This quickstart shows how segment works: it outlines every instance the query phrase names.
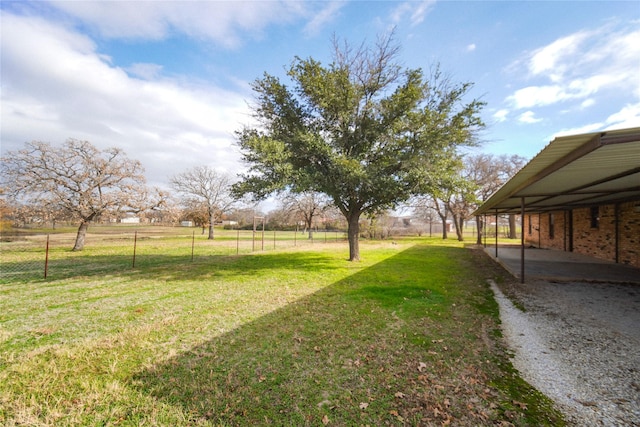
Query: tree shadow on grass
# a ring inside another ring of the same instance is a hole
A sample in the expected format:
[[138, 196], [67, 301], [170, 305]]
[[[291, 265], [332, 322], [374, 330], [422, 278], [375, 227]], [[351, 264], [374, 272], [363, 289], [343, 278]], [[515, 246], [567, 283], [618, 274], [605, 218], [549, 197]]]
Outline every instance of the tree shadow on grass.
[[137, 255], [134, 266], [133, 256], [115, 255], [86, 255], [79, 253], [60, 259], [50, 260], [47, 264], [47, 279], [44, 278], [45, 260], [4, 262], [0, 266], [1, 276], [0, 285], [21, 285], [27, 282], [39, 282], [71, 279], [79, 277], [114, 276], [128, 277], [133, 279], [140, 277], [150, 278], [156, 275], [166, 280], [196, 280], [202, 277], [209, 277], [213, 274], [251, 275], [263, 269], [304, 270], [314, 270], [329, 262], [329, 258], [318, 252], [288, 252], [285, 257], [282, 253], [261, 253], [238, 255], [220, 255], [216, 254], [191, 258], [187, 255]]
[[[419, 421], [433, 409], [408, 397], [422, 395], [432, 384], [416, 384], [418, 361], [427, 361], [429, 349], [442, 339], [439, 323], [451, 316], [452, 301], [457, 301], [461, 310], [476, 310], [458, 300], [460, 289], [455, 277], [456, 260], [465, 249], [412, 247], [315, 293], [138, 373], [132, 378], [136, 388], [166, 403], [183, 408], [191, 423], [208, 422], [236, 425], [321, 425], [324, 420], [336, 425], [399, 423], [401, 419]], [[317, 259], [308, 258], [285, 260], [278, 254], [272, 262], [312, 268]], [[470, 353], [477, 344], [474, 339], [471, 343], [459, 343]], [[436, 252], [440, 255], [432, 262], [428, 254]], [[414, 412], [410, 412], [406, 405], [415, 405]], [[474, 331], [460, 331], [461, 336]], [[439, 321], [428, 320], [435, 316]]]

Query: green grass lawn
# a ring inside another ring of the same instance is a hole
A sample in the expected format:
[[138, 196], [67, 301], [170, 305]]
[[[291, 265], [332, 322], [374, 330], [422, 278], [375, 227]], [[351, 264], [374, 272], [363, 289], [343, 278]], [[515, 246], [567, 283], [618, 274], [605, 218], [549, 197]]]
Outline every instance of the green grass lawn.
[[[67, 255], [65, 273], [50, 279], [22, 279], [16, 274], [0, 280], [0, 425], [121, 425], [134, 426], [249, 425], [334, 426], [381, 425], [563, 425], [562, 419], [549, 402], [516, 375], [500, 342], [498, 308], [485, 280], [503, 273], [484, 256], [455, 242], [433, 239], [361, 243], [363, 262], [348, 263], [346, 243], [331, 243], [240, 255], [212, 251], [189, 262], [169, 251], [138, 268], [130, 268], [129, 253], [114, 246], [107, 255], [88, 247], [83, 256]], [[154, 245], [170, 248], [176, 245], [170, 238], [154, 240]]]

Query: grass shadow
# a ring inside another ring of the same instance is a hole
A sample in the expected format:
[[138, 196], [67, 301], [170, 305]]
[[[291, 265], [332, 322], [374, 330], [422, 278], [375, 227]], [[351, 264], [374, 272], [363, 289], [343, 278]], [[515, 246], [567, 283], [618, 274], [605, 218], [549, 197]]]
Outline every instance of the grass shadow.
[[134, 266], [133, 256], [112, 254], [98, 255], [72, 254], [62, 259], [55, 259], [48, 262], [47, 279], [44, 278], [45, 264], [43, 260], [34, 261], [30, 260], [25, 261], [3, 262], [0, 267], [1, 274], [0, 285], [22, 285], [27, 282], [47, 282], [85, 277], [94, 277], [119, 275], [124, 278], [135, 278], [142, 275], [160, 275], [167, 280], [197, 279], [203, 277], [210, 277], [212, 273], [227, 274], [254, 274], [263, 269], [302, 270], [314, 270], [326, 263], [327, 259], [317, 252], [288, 252], [286, 256], [279, 252], [258, 252], [250, 254], [232, 255], [211, 254], [192, 258], [188, 255], [137, 255]]
[[[461, 268], [461, 260], [468, 262], [466, 249], [445, 247], [429, 248], [415, 246], [297, 301], [135, 374], [132, 379], [135, 388], [169, 405], [180, 407], [189, 417], [188, 423], [212, 423], [216, 425], [318, 425], [330, 423], [334, 425], [429, 424], [457, 421], [459, 425], [474, 425], [504, 418], [497, 401], [510, 399], [488, 385], [495, 365], [482, 366], [492, 349], [487, 347], [486, 329], [496, 327], [496, 314], [480, 310], [493, 298], [481, 279]], [[298, 266], [298, 261], [274, 261]], [[524, 417], [516, 411], [512, 411], [514, 417]], [[315, 261], [307, 258], [310, 268]]]

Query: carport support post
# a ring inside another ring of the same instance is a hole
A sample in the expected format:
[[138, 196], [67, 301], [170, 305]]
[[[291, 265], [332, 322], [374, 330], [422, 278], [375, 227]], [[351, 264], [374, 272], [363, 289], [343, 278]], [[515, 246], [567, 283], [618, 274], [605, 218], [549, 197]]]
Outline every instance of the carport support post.
[[520, 282], [524, 284], [525, 278], [525, 234], [524, 229], [525, 207], [525, 199], [523, 196], [521, 199], [521, 257]]
[[496, 221], [495, 234], [496, 232], [495, 241], [495, 257], [498, 258], [498, 209], [496, 209], [496, 213], [495, 215]]
[[484, 248], [488, 247], [487, 246], [487, 236], [488, 232], [487, 225], [487, 216], [486, 214], [487, 213], [483, 214], [483, 223], [484, 221], [483, 230], [483, 238]]

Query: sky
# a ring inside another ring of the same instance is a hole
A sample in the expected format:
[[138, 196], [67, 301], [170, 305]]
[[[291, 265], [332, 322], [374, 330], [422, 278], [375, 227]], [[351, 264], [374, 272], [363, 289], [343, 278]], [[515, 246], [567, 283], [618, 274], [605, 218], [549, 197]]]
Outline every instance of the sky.
[[533, 157], [556, 136], [640, 126], [640, 2], [636, 1], [293, 1], [0, 1], [1, 74], [0, 113], [1, 153], [18, 149], [27, 141], [45, 141], [57, 146], [70, 138], [86, 140], [101, 149], [116, 147], [143, 164], [149, 185], [167, 187], [170, 177], [196, 166], [208, 166], [231, 175], [245, 170], [233, 133], [251, 123], [252, 83], [266, 72], [287, 82], [286, 69], [296, 57], [313, 58], [329, 65], [334, 36], [353, 45], [375, 42], [377, 38], [394, 30], [402, 67], [430, 71], [436, 64], [455, 82], [473, 82], [468, 100], [479, 99], [487, 103], [481, 115], [487, 125], [477, 152]]

